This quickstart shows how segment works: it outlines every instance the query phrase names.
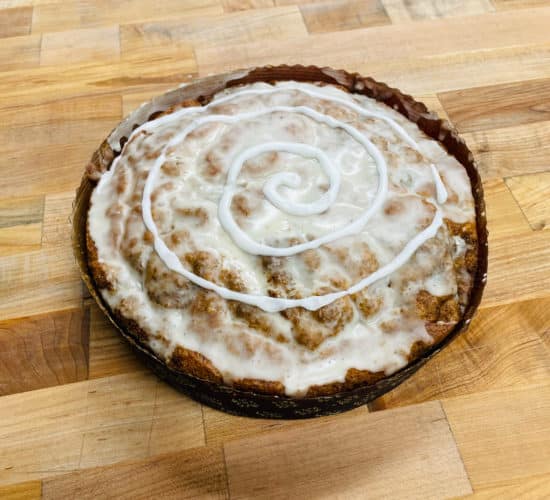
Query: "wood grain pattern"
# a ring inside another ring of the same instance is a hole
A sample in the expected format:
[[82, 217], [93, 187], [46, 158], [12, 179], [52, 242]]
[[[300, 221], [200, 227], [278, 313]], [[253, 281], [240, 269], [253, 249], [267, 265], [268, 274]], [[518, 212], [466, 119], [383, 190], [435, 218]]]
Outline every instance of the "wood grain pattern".
[[408, 22], [429, 19], [434, 19], [461, 16], [469, 16], [493, 11], [494, 8], [490, 0], [381, 0], [393, 23]]
[[[333, 423], [316, 421], [297, 427], [227, 443], [224, 447], [230, 493], [232, 498], [252, 498], [268, 495], [273, 498], [287, 498], [291, 496], [364, 498], [366, 489], [372, 497], [379, 497], [387, 493], [388, 483], [393, 481], [392, 492], [396, 497], [405, 496], [409, 498], [444, 497], [463, 495], [470, 492], [470, 484], [460, 461], [456, 447], [440, 404], [434, 402], [419, 406], [412, 413], [410, 409], [395, 410], [386, 414], [370, 414], [367, 419], [360, 416], [345, 418]], [[416, 453], [420, 445], [424, 452]], [[429, 477], [437, 477], [436, 482]], [[433, 476], [424, 472], [429, 470]]]
[[527, 175], [507, 178], [506, 183], [525, 216], [534, 230], [540, 230], [550, 227], [550, 171], [545, 173]]
[[548, 155], [550, 151], [550, 121], [512, 127], [501, 128], [462, 134], [471, 149], [479, 165], [481, 175], [485, 179], [514, 176], [542, 172], [548, 169]]
[[[550, 472], [550, 435], [548, 431], [548, 418], [550, 414], [550, 385], [537, 385], [527, 388], [506, 390], [504, 398], [503, 392], [483, 393], [444, 401], [443, 406], [470, 479], [474, 488], [494, 485], [500, 482]], [[487, 413], [491, 415], [490, 423], [487, 419]]]
[[190, 499], [195, 498], [216, 499], [227, 498], [226, 483], [222, 451], [218, 448], [202, 448], [171, 455], [166, 455], [143, 461], [117, 464], [116, 466], [93, 469], [45, 480], [43, 486], [43, 499], [74, 498], [85, 499], [108, 498], [133, 499], [148, 499], [152, 497], [171, 499]]
[[[550, 128], [548, 85], [550, 78], [550, 4], [540, 0], [201, 0], [126, 0], [0, 0], [0, 395], [0, 498], [167, 498], [290, 497], [363, 498], [367, 496], [439, 498], [473, 493], [472, 498], [549, 498], [548, 442], [550, 358], [550, 238], [548, 223]], [[84, 289], [71, 251], [69, 219], [75, 190], [90, 155], [117, 122], [145, 100], [196, 77], [244, 66], [279, 63], [330, 65], [372, 76], [410, 93], [459, 128], [477, 160], [484, 183], [490, 239], [489, 281], [482, 305], [470, 329], [401, 386], [370, 405], [346, 414], [312, 421], [269, 421], [234, 417], [197, 404], [161, 382], [139, 362]]]
[[39, 66], [40, 54], [41, 35], [33, 36], [20, 36], [2, 39], [0, 46], [0, 70], [2, 72]]
[[550, 79], [527, 81], [442, 93], [438, 95], [439, 98], [456, 128], [461, 132], [467, 132], [521, 125], [530, 123], [546, 121], [550, 119]]
[[0, 487], [0, 498], [7, 500], [39, 500], [42, 496], [41, 481], [32, 481], [8, 486]]
[[550, 492], [550, 474], [544, 474], [538, 476], [523, 478], [519, 480], [504, 481], [498, 486], [480, 488], [473, 494], [461, 498], [472, 500], [505, 500], [528, 499], [533, 499], [546, 498]]
[[478, 313], [467, 332], [459, 337], [446, 349], [428, 363], [417, 375], [371, 404], [371, 409], [377, 410], [418, 403], [435, 399], [447, 398], [493, 390], [545, 382], [550, 380], [550, 360], [541, 336], [550, 329], [550, 300], [544, 299], [482, 310]]
[[493, 4], [498, 10], [517, 9], [529, 8], [538, 7], [542, 7], [547, 6], [547, 0], [491, 0]]
[[23, 6], [0, 10], [0, 38], [11, 37], [30, 34], [33, 9], [32, 6]]
[[[184, 397], [162, 397], [162, 390], [174, 391], [167, 387], [162, 387], [159, 399], [158, 393], [161, 382], [151, 373], [134, 373], [37, 390], [3, 397], [0, 415], [3, 424], [0, 434], [3, 452], [0, 458], [0, 484], [8, 484], [31, 479], [37, 479], [94, 465], [111, 463], [132, 458], [148, 458], [152, 452], [158, 454], [176, 449], [180, 450], [205, 445], [200, 405]], [[151, 444], [153, 433], [156, 443]], [[173, 425], [179, 425], [176, 433]]]
[[[536, 12], [528, 10], [523, 11], [494, 13], [467, 18], [455, 18], [427, 21], [423, 23], [407, 23], [397, 26], [385, 26], [347, 31], [344, 36], [336, 38], [333, 33], [296, 38], [284, 44], [268, 41], [258, 44], [248, 45], [248, 51], [243, 47], [226, 45], [214, 48], [197, 48], [196, 55], [201, 72], [208, 73], [215, 69], [227, 69], [261, 64], [294, 63], [309, 63], [339, 67], [345, 62], [349, 69], [359, 69], [371, 61], [388, 61], [439, 55], [455, 52], [481, 51], [490, 45], [491, 49], [548, 42], [546, 29], [550, 9], [537, 9]], [[394, 47], [397, 29], [402, 40], [408, 40], [396, 51]], [[522, 27], [527, 24], [531, 27], [528, 31]]]
[[83, 29], [51, 33], [45, 33], [42, 38], [40, 65], [47, 65], [81, 63], [92, 62], [99, 59], [106, 62], [117, 61], [120, 57], [119, 29], [117, 25], [102, 28], [88, 29]]
[[81, 308], [82, 290], [79, 272], [76, 265], [70, 244], [70, 234], [71, 228], [69, 218], [72, 206], [73, 196], [69, 193], [47, 195], [44, 204], [44, 217], [42, 235], [42, 246], [40, 250], [0, 257], [0, 318], [6, 319], [29, 316], [63, 309]]
[[73, 382], [86, 379], [88, 374], [88, 348], [89, 314], [78, 309], [14, 320], [0, 322], [0, 395], [4, 395]]
[[58, 31], [102, 26], [125, 22], [168, 18], [172, 16], [201, 16], [223, 12], [221, 5], [217, 0], [187, 0], [183, 2], [176, 0], [167, 0], [158, 4], [145, 0], [132, 0], [128, 2], [121, 3], [114, 0], [92, 0], [74, 1], [65, 0], [62, 9], [55, 3], [41, 3], [34, 7], [34, 12], [32, 28], [33, 33], [39, 32]]
[[231, 12], [243, 10], [247, 10], [257, 8], [265, 8], [274, 6], [274, 0], [221, 0], [222, 5], [225, 12]]
[[142, 364], [141, 364], [128, 344], [122, 337], [95, 303], [91, 307], [90, 318], [89, 359], [89, 378], [93, 379], [137, 371], [146, 369]]
[[153, 65], [148, 61], [125, 61], [113, 64], [96, 63], [82, 66], [61, 66], [36, 68], [22, 73], [17, 71], [4, 73], [0, 85], [0, 108], [12, 108], [16, 102], [29, 106], [58, 100], [61, 91], [65, 99], [79, 97], [83, 98], [102, 95], [117, 95], [121, 92], [142, 92], [148, 89], [171, 83], [175, 86], [192, 78], [196, 67], [192, 52], [185, 57], [180, 53], [176, 61], [170, 58], [159, 60]]
[[281, 40], [289, 37], [307, 34], [299, 10], [294, 6], [258, 10], [242, 13], [236, 12], [220, 16], [212, 16], [204, 18], [146, 23], [121, 26], [121, 37], [122, 55], [126, 58], [130, 57], [143, 59], [145, 55], [161, 54], [164, 56], [180, 49], [180, 46], [187, 47], [188, 52], [191, 43], [204, 47], [218, 44], [245, 43], [267, 40]]
[[517, 235], [513, 238], [505, 239], [498, 238], [498, 234], [490, 238], [491, 258], [489, 262], [488, 279], [486, 291], [484, 295], [484, 306], [488, 307], [517, 301], [518, 295], [523, 300], [547, 297], [550, 286], [550, 233], [545, 230]]
[[29, 196], [31, 197], [9, 198], [0, 198], [0, 256], [9, 255], [22, 252], [35, 250], [40, 248], [42, 237], [42, 228], [44, 205], [44, 196]]
[[331, 32], [361, 28], [380, 25], [389, 24], [390, 20], [384, 8], [379, 0], [333, 0], [316, 3], [307, 3], [300, 6], [300, 10], [309, 33]]
[[[299, 421], [291, 421], [264, 419], [256, 419], [232, 416], [214, 409], [204, 406], [203, 413], [205, 436], [208, 445], [220, 444], [226, 441], [250, 436], [277, 429], [289, 429], [303, 424]], [[363, 415], [368, 413], [368, 407], [364, 406], [346, 413], [346, 416]], [[342, 417], [329, 416], [316, 419], [320, 422], [325, 421], [333, 421]]]

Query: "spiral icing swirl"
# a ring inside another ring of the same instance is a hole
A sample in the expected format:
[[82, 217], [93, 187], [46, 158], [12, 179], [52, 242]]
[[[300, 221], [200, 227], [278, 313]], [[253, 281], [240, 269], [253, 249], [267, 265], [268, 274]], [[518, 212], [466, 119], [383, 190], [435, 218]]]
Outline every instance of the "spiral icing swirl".
[[[160, 125], [176, 122], [192, 112], [199, 114], [167, 143], [148, 174], [143, 193], [142, 206], [144, 224], [154, 237], [154, 248], [166, 266], [197, 285], [216, 292], [225, 299], [236, 300], [258, 307], [268, 312], [275, 312], [294, 307], [302, 307], [309, 310], [317, 310], [344, 296], [358, 292], [369, 285], [399, 269], [422, 244], [436, 234], [442, 223], [442, 217], [438, 207], [430, 225], [411, 239], [392, 261], [343, 291], [294, 299], [264, 296], [234, 291], [207, 280], [184, 267], [175, 253], [169, 249], [161, 237], [151, 211], [151, 195], [159, 170], [167, 158], [165, 151], [184, 141], [189, 134], [202, 125], [210, 123], [235, 123], [241, 120], [248, 120], [272, 113], [300, 113], [318, 122], [346, 132], [362, 146], [374, 160], [378, 171], [378, 186], [374, 202], [363, 214], [345, 226], [313, 240], [283, 248], [265, 245], [252, 240], [239, 226], [232, 217], [230, 208], [240, 170], [247, 160], [265, 152], [282, 151], [317, 159], [329, 180], [329, 188], [321, 198], [311, 203], [296, 203], [284, 199], [278, 192], [279, 186], [298, 187], [301, 179], [297, 174], [285, 172], [275, 174], [266, 180], [263, 191], [267, 199], [280, 210], [300, 216], [321, 214], [330, 208], [338, 193], [340, 178], [338, 167], [320, 149], [303, 143], [267, 142], [243, 150], [232, 162], [218, 208], [219, 221], [238, 247], [253, 255], [274, 256], [281, 257], [294, 255], [360, 232], [385, 201], [388, 188], [387, 165], [382, 153], [365, 135], [352, 125], [306, 106], [272, 106], [265, 110], [228, 115], [216, 114], [204, 116], [199, 115], [211, 108], [245, 95], [262, 95], [274, 93], [279, 89], [260, 89], [239, 91], [214, 100], [202, 108], [185, 108], [138, 127], [130, 136], [130, 140], [138, 134], [151, 131]], [[418, 145], [401, 126], [389, 117], [365, 110], [361, 106], [333, 96], [332, 101], [350, 108], [361, 116], [374, 118], [383, 121], [416, 150], [420, 152]], [[431, 164], [438, 203], [444, 203], [447, 193], [435, 166]], [[327, 99], [327, 97], [310, 90], [299, 90], [312, 97]], [[111, 176], [116, 168], [117, 158], [110, 171]]]

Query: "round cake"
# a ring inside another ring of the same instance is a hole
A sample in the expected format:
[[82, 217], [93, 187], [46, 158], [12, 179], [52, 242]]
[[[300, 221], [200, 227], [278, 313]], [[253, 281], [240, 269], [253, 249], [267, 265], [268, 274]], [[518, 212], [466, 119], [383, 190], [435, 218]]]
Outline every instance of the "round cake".
[[428, 135], [410, 115], [369, 92], [364, 80], [355, 79], [353, 86], [325, 80], [300, 81], [289, 78], [238, 81], [172, 104], [135, 123], [125, 138], [114, 132], [102, 150], [103, 162], [92, 162], [87, 173], [92, 186], [86, 223], [87, 262], [96, 292], [119, 327], [168, 369], [231, 390], [294, 400], [337, 395], [379, 383], [416, 361], [464, 323], [480, 265], [476, 204], [470, 174], [445, 143]]

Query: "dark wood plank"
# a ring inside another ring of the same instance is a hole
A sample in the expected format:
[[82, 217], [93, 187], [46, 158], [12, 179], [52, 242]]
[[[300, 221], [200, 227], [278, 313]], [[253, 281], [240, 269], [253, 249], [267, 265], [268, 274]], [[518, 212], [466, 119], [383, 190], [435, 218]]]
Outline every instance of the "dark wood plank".
[[4, 395], [85, 380], [88, 375], [88, 351], [89, 315], [87, 311], [76, 309], [0, 322], [0, 395]]

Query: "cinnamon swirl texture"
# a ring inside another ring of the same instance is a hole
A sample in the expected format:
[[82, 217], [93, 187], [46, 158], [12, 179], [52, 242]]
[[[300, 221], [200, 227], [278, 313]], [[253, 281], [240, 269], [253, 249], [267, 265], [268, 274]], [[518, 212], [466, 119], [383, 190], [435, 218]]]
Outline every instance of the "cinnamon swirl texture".
[[253, 83], [230, 87], [201, 101], [183, 101], [135, 129], [106, 172], [91, 172], [99, 180], [92, 193], [87, 223], [88, 258], [91, 272], [102, 298], [125, 329], [174, 370], [218, 384], [254, 392], [298, 398], [328, 395], [375, 383], [405, 367], [452, 332], [467, 310], [478, 265], [476, 210], [469, 174], [460, 162], [410, 120], [382, 102], [339, 86], [314, 82], [278, 81]]

